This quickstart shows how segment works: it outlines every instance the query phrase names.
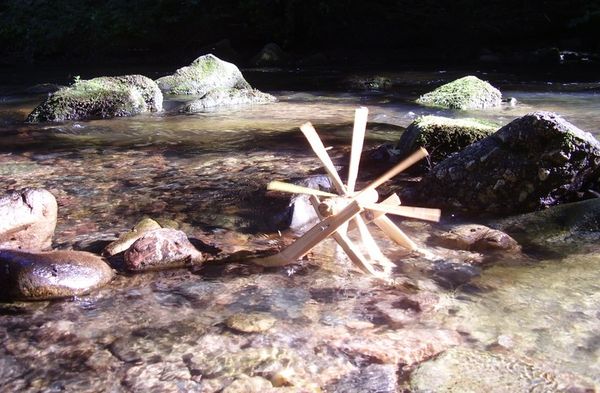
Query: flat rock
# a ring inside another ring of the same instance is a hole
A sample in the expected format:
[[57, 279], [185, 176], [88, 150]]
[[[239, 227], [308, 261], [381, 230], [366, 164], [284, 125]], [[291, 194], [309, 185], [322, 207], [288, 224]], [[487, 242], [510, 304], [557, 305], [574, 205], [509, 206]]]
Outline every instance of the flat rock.
[[455, 109], [467, 110], [472, 109], [483, 109], [497, 107], [501, 105], [502, 101], [502, 96], [501, 92], [490, 84], [474, 76], [467, 76], [441, 86], [434, 90], [421, 96], [417, 99], [417, 103], [422, 105]]
[[14, 191], [0, 199], [0, 248], [19, 249], [33, 251], [38, 251], [50, 248], [57, 221], [57, 203], [55, 198], [48, 190], [28, 188], [21, 191]]
[[102, 258], [88, 252], [64, 250], [34, 253], [12, 250], [0, 250], [0, 298], [7, 299], [41, 300], [82, 295], [102, 286], [109, 282], [113, 277], [113, 271]]
[[275, 97], [269, 94], [261, 92], [255, 89], [238, 89], [232, 88], [230, 89], [216, 89], [209, 92], [200, 98], [185, 105], [180, 109], [180, 112], [187, 113], [192, 113], [201, 112], [217, 108], [257, 104], [263, 104], [277, 101]]
[[231, 315], [225, 322], [227, 327], [240, 332], [249, 333], [255, 333], [264, 332], [270, 329], [275, 324], [276, 318], [267, 313], [257, 312], [252, 313], [239, 313]]
[[196, 249], [191, 243], [184, 232], [170, 228], [161, 228], [146, 232], [131, 245], [124, 253], [124, 260], [126, 268], [131, 271], [136, 271], [156, 270], [168, 268], [180, 267], [202, 262], [203, 258], [201, 252]]
[[116, 240], [107, 245], [103, 251], [103, 255], [109, 257], [125, 251], [138, 239], [145, 233], [152, 230], [161, 228], [162, 226], [154, 220], [149, 218], [145, 218], [140, 221], [133, 227], [131, 231], [124, 233]]
[[447, 248], [471, 251], [515, 250], [514, 251], [520, 250], [518, 242], [507, 234], [499, 230], [493, 229], [483, 225], [475, 224], [463, 224], [456, 225], [447, 231], [438, 234], [432, 233], [435, 243]]

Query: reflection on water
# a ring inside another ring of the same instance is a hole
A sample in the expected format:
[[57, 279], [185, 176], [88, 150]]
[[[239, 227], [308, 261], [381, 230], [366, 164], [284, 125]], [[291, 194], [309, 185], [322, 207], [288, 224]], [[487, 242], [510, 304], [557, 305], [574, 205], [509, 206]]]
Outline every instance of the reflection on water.
[[[212, 370], [205, 378], [223, 387], [240, 373], [265, 376], [281, 365], [296, 364], [296, 386], [329, 386], [333, 392], [337, 377], [373, 363], [393, 360], [408, 366], [457, 343], [478, 350], [508, 349], [514, 357], [530, 358], [555, 373], [571, 373], [600, 385], [600, 254], [570, 255], [558, 260], [536, 260], [529, 257], [520, 262], [487, 267], [471, 283], [453, 290], [440, 288], [433, 277], [415, 278], [422, 290], [398, 299], [398, 293], [351, 272], [348, 263], [340, 265], [329, 243], [310, 256], [313, 263], [289, 270], [259, 273], [241, 264], [211, 276], [178, 271], [131, 277], [119, 276], [113, 284], [97, 293], [67, 302], [2, 305], [0, 331], [5, 339], [0, 356], [1, 390], [72, 389], [88, 382], [88, 391], [109, 390], [107, 379], [115, 378], [114, 389], [144, 390], [154, 367], [174, 379], [183, 378], [187, 390], [199, 389], [199, 370]], [[282, 227], [287, 199], [265, 196], [264, 186], [269, 180], [302, 178], [320, 168], [297, 127], [308, 120], [314, 123], [337, 161], [349, 144], [354, 110], [359, 105], [369, 106], [371, 123], [366, 146], [399, 140], [401, 129], [421, 114], [483, 117], [502, 125], [532, 110], [555, 110], [577, 126], [599, 136], [600, 95], [595, 87], [572, 85], [522, 84], [512, 76], [489, 75], [504, 92], [520, 101], [517, 106], [482, 112], [463, 112], [420, 107], [412, 103], [416, 96], [458, 73], [420, 73], [391, 74], [396, 90], [367, 92], [341, 88], [338, 80], [318, 91], [286, 90], [284, 82], [273, 91], [279, 103], [191, 115], [177, 114], [178, 96], [164, 104], [169, 112], [119, 119], [32, 125], [21, 122], [42, 98], [14, 87], [0, 98], [0, 178], [6, 190], [30, 186], [48, 188], [59, 202], [59, 219], [54, 246], [84, 248], [96, 241], [111, 239], [145, 216], [175, 219], [191, 237], [210, 238], [231, 252], [262, 247], [272, 239], [259, 234]], [[266, 311], [279, 320], [270, 334], [256, 337], [236, 335], [222, 326], [225, 318], [235, 312]], [[428, 271], [426, 267], [406, 263], [403, 272]], [[413, 353], [401, 352], [412, 345], [420, 349]], [[27, 365], [34, 360], [39, 366], [32, 372]], [[395, 253], [394, 246], [385, 243], [388, 252]], [[218, 353], [220, 365], [210, 360]], [[278, 78], [296, 78], [295, 73]]]

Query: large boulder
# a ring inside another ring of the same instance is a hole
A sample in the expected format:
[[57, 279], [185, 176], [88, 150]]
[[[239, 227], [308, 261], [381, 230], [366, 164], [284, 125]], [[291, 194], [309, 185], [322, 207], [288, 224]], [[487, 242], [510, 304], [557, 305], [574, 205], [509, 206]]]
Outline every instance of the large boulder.
[[177, 69], [174, 74], [157, 79], [158, 86], [167, 94], [188, 95], [195, 95], [199, 98], [181, 107], [180, 112], [189, 113], [199, 112], [216, 108], [252, 104], [258, 104], [276, 101], [275, 97], [252, 88], [244, 78], [237, 66], [231, 63], [223, 61], [212, 54], [208, 54], [198, 57], [191, 65]]
[[36, 251], [50, 248], [57, 221], [57, 203], [55, 197], [47, 190], [30, 188], [19, 191], [14, 191], [0, 199], [0, 248], [9, 249], [18, 249]]
[[36, 253], [32, 253], [13, 250], [0, 250], [0, 298], [7, 299], [41, 300], [82, 295], [107, 283], [113, 278], [113, 271], [100, 257], [87, 252], [66, 250]]
[[216, 89], [251, 89], [250, 85], [244, 78], [237, 66], [231, 63], [223, 61], [212, 54], [208, 54], [199, 57], [189, 65], [178, 69], [174, 74], [165, 76], [160, 78], [156, 81], [160, 89], [166, 94], [187, 95], [194, 95], [203, 96], [209, 92]]
[[429, 159], [429, 165], [433, 166], [454, 153], [462, 150], [469, 145], [494, 133], [499, 127], [494, 124], [481, 120], [465, 118], [463, 119], [455, 119], [437, 116], [430, 115], [426, 116], [422, 116], [413, 121], [402, 135], [396, 147], [397, 153], [400, 157], [406, 157], [420, 147], [426, 148], [430, 154]]
[[555, 204], [581, 199], [581, 193], [596, 185], [600, 171], [600, 143], [590, 134], [579, 129], [554, 113], [546, 112], [534, 112], [512, 121], [494, 134], [475, 143], [443, 161], [424, 177], [418, 188], [420, 199], [434, 205], [481, 213], [502, 213], [507, 214], [531, 211]]
[[275, 97], [269, 94], [261, 92], [255, 89], [238, 89], [233, 88], [229, 89], [222, 89], [212, 90], [202, 97], [196, 100], [192, 101], [185, 105], [180, 110], [180, 112], [187, 113], [193, 113], [206, 111], [213, 108], [217, 108], [255, 104], [262, 104], [276, 101]]
[[127, 75], [114, 77], [100, 77], [87, 80], [77, 80], [71, 86], [62, 88], [48, 97], [45, 101], [33, 110], [25, 121], [31, 122], [79, 120], [131, 116], [146, 112], [157, 112], [162, 110], [163, 96], [156, 83], [147, 77], [140, 75]]
[[124, 253], [124, 261], [127, 269], [134, 272], [180, 267], [202, 262], [203, 258], [202, 254], [191, 243], [184, 232], [171, 228], [161, 228], [146, 232], [131, 245]]
[[472, 109], [483, 109], [501, 106], [502, 98], [501, 92], [490, 84], [474, 76], [467, 76], [441, 86], [434, 90], [421, 96], [417, 99], [417, 103], [422, 105], [455, 109], [467, 110]]

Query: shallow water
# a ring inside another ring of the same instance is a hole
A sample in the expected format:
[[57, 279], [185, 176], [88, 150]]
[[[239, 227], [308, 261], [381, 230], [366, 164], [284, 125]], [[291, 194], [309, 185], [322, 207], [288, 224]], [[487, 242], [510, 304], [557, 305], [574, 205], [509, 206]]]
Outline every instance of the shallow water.
[[[410, 285], [390, 286], [357, 274], [329, 241], [324, 243], [301, 264], [283, 269], [264, 270], [245, 264], [217, 265], [189, 272], [180, 270], [135, 276], [121, 275], [108, 287], [82, 298], [51, 302], [1, 304], [0, 391], [218, 391], [246, 374], [273, 380], [274, 369], [291, 368], [295, 373], [288, 391], [347, 391], [352, 383], [356, 392], [409, 388], [406, 375], [398, 384], [367, 388], [357, 372], [380, 364], [393, 364], [391, 371], [382, 367], [373, 373], [391, 378], [408, 373], [419, 363], [453, 345], [507, 356], [515, 362], [529, 362], [560, 380], [543, 391], [559, 391], [563, 386], [597, 388], [600, 383], [600, 286], [600, 255], [589, 240], [572, 238], [569, 245], [548, 243], [539, 254], [501, 257], [489, 268], [468, 267], [445, 255], [446, 260], [408, 257], [374, 230], [374, 234], [398, 268], [397, 277], [406, 277]], [[350, 73], [246, 72], [252, 84], [279, 97], [275, 104], [190, 115], [177, 114], [176, 106], [186, 98], [170, 97], [165, 104], [166, 112], [131, 118], [35, 125], [23, 124], [23, 119], [43, 97], [24, 85], [0, 86], [0, 179], [6, 190], [29, 186], [44, 187], [53, 192], [59, 202], [59, 220], [54, 240], [55, 248], [96, 249], [146, 216], [176, 220], [189, 235], [220, 248], [223, 253], [270, 248], [290, 239], [275, 232], [285, 227], [287, 199], [263, 191], [269, 180], [304, 178], [321, 167], [296, 127], [308, 120], [316, 126], [337, 163], [349, 146], [354, 108], [363, 105], [371, 111], [366, 147], [398, 140], [403, 128], [420, 114], [483, 117], [502, 125], [532, 110], [554, 110], [579, 127], [600, 137], [600, 94], [597, 83], [559, 83], [545, 77], [533, 81], [506, 74], [482, 74], [520, 104], [480, 113], [428, 109], [411, 103], [420, 93], [463, 74], [455, 71], [385, 73], [393, 82], [392, 90], [370, 91], [351, 88]], [[266, 312], [278, 319], [274, 328], [262, 334], [236, 334], [223, 325], [226, 317], [239, 312]], [[407, 232], [424, 245], [428, 227], [406, 225]], [[520, 381], [535, 392], [536, 379], [528, 376]], [[416, 391], [428, 391], [426, 386], [411, 386]], [[518, 366], [513, 373], [521, 379]]]

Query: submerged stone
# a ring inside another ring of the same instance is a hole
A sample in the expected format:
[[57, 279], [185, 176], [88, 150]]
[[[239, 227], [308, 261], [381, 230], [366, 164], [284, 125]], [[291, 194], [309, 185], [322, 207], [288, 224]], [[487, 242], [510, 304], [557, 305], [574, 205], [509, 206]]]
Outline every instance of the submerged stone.
[[9, 249], [17, 249], [33, 251], [38, 251], [50, 248], [57, 221], [57, 203], [55, 197], [48, 190], [28, 188], [20, 191], [14, 191], [0, 199], [0, 248]]
[[64, 250], [36, 253], [8, 250], [0, 250], [0, 298], [9, 299], [41, 300], [82, 295], [102, 286], [109, 282], [113, 276], [113, 271], [102, 258], [88, 252]]
[[178, 69], [174, 74], [165, 76], [160, 78], [156, 81], [160, 89], [167, 94], [197, 95], [202, 96], [215, 89], [251, 89], [250, 85], [244, 78], [238, 67], [231, 63], [223, 61], [212, 54], [208, 54], [199, 57], [189, 65]]
[[229, 316], [225, 322], [227, 327], [234, 330], [245, 333], [255, 333], [267, 331], [275, 324], [276, 320], [273, 316], [267, 313], [256, 312], [254, 313], [239, 313]]
[[589, 133], [582, 131], [552, 112], [534, 112], [517, 119], [505, 126], [495, 133], [471, 145], [441, 162], [428, 173], [418, 187], [419, 198], [434, 206], [445, 207], [480, 213], [522, 213], [561, 203], [575, 201], [581, 198], [583, 192], [596, 186], [600, 164], [600, 143]]
[[162, 110], [163, 96], [156, 83], [147, 77], [140, 75], [128, 75], [113, 77], [100, 77], [89, 80], [78, 80], [69, 87], [62, 88], [48, 97], [45, 101], [32, 111], [25, 121], [29, 122], [79, 120], [131, 116], [146, 112], [157, 112]]
[[[411, 391], [415, 393], [444, 392], [496, 392], [500, 393], [527, 392], [546, 392], [569, 391], [553, 373], [540, 367], [507, 355], [503, 355], [471, 349], [457, 347], [448, 350], [436, 358], [419, 365], [412, 374], [410, 380]], [[587, 391], [585, 390], [571, 390], [575, 391]]]
[[434, 166], [438, 163], [452, 154], [462, 150], [469, 145], [492, 134], [498, 130], [499, 126], [482, 120], [466, 118], [464, 119], [455, 119], [430, 115], [420, 117], [413, 121], [402, 135], [396, 147], [397, 153], [400, 158], [406, 157], [420, 147], [426, 148], [430, 154], [428, 159], [429, 165]]
[[396, 365], [388, 365], [372, 364], [358, 371], [349, 374], [343, 377], [333, 385], [327, 388], [326, 392], [337, 393], [347, 393], [351, 392], [370, 393], [394, 393], [398, 392], [397, 369]]
[[417, 103], [422, 105], [464, 110], [473, 109], [483, 109], [497, 107], [501, 105], [502, 96], [500, 91], [488, 83], [474, 76], [467, 76], [441, 86], [434, 90], [421, 96], [417, 99]]
[[146, 232], [139, 238], [125, 251], [124, 258], [125, 265], [128, 270], [137, 272], [141, 271], [180, 267], [202, 262], [203, 258], [201, 252], [196, 249], [191, 243], [184, 232], [170, 228], [161, 228]]

